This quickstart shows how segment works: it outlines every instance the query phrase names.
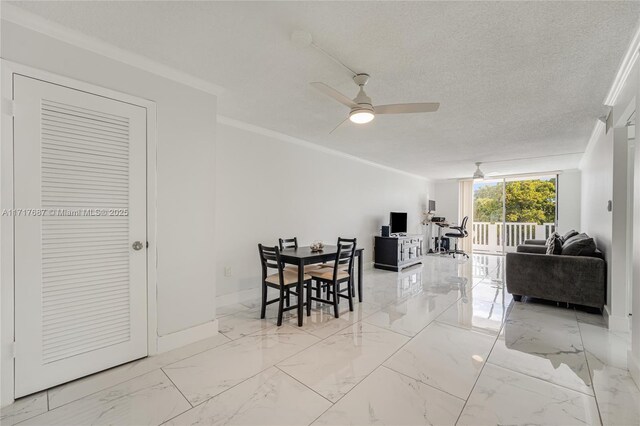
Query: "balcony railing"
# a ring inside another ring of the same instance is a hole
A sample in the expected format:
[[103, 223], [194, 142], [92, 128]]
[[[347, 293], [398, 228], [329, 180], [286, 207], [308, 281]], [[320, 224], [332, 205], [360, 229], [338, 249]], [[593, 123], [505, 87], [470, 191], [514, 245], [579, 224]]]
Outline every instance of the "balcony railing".
[[501, 253], [503, 250], [503, 237], [504, 239], [504, 252], [511, 252], [515, 251], [517, 246], [522, 243], [527, 239], [547, 239], [555, 230], [555, 223], [545, 223], [541, 225], [534, 223], [500, 223], [474, 222], [472, 225], [472, 232], [473, 250], [476, 252]]

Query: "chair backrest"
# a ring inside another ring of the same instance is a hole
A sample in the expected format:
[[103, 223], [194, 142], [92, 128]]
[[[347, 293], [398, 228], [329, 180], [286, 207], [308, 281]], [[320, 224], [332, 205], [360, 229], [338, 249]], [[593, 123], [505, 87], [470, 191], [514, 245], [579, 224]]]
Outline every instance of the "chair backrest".
[[347, 271], [349, 275], [353, 275], [353, 262], [355, 254], [356, 246], [356, 238], [350, 239], [338, 238], [337, 246], [338, 248], [335, 261], [334, 268], [334, 274], [333, 279], [335, 281], [340, 270], [343, 266], [347, 265]]
[[284, 282], [283, 270], [284, 270], [282, 261], [280, 259], [280, 251], [277, 246], [271, 247], [258, 244], [259, 251], [262, 269], [262, 278], [264, 282], [268, 274], [268, 270], [269, 268], [278, 270], [280, 284], [282, 285]]
[[287, 248], [296, 248], [297, 250], [298, 246], [297, 237], [293, 237], [293, 238], [286, 239], [280, 238], [279, 241], [279, 247], [281, 251]]
[[469, 217], [467, 216], [465, 216], [462, 221], [461, 225], [461, 229], [462, 233], [466, 236], [468, 235], [468, 233], [466, 229], [467, 224]]

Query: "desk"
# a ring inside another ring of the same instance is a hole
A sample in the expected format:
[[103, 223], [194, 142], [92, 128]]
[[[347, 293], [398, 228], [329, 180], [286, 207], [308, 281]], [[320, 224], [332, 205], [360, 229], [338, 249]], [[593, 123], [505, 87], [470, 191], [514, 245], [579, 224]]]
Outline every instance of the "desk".
[[447, 222], [430, 222], [434, 225], [438, 226], [438, 242], [437, 246], [434, 247], [437, 251], [437, 253], [442, 253], [442, 230], [443, 228], [447, 228], [451, 225]]
[[[281, 250], [280, 255], [281, 261], [287, 264], [296, 265], [298, 268], [298, 283], [297, 290], [299, 299], [297, 311], [298, 317], [298, 325], [302, 327], [303, 321], [303, 303], [301, 303], [303, 296], [304, 266], [311, 264], [335, 260], [337, 255], [338, 247], [334, 245], [326, 245], [322, 251], [314, 252], [309, 246], [294, 248], [288, 248]], [[356, 248], [355, 255], [357, 257], [358, 297], [360, 303], [363, 299], [362, 292], [363, 283], [362, 282], [363, 260], [362, 261], [364, 248]]]

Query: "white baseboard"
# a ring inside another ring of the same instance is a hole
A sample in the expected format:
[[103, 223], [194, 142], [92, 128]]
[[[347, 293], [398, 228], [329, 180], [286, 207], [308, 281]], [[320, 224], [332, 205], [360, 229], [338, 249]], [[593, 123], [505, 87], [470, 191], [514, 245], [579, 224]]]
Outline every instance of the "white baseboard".
[[199, 325], [183, 330], [163, 336], [159, 336], [158, 341], [158, 353], [165, 352], [180, 347], [214, 336], [218, 334], [218, 320], [216, 320]]
[[221, 306], [226, 306], [235, 304], [240, 303], [244, 301], [251, 300], [259, 300], [260, 296], [260, 287], [250, 289], [241, 291], [218, 296], [216, 298], [216, 307]]
[[630, 374], [636, 385], [640, 390], [640, 359], [636, 358], [633, 354], [629, 349], [627, 358], [628, 360], [628, 367]]
[[610, 315], [609, 308], [606, 304], [603, 310], [603, 315], [607, 323], [609, 330], [623, 332], [627, 333], [630, 329], [630, 321], [628, 316]]

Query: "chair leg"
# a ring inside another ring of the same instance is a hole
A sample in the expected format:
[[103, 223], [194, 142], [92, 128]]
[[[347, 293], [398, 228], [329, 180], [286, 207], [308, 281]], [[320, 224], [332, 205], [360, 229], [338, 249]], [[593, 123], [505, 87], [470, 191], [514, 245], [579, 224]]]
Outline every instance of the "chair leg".
[[307, 288], [306, 292], [307, 316], [310, 316], [311, 312], [311, 299], [312, 285], [310, 280], [306, 285]]
[[355, 279], [356, 278], [351, 277], [352, 283], [352, 296], [354, 300], [357, 300], [357, 297], [358, 285]]
[[321, 290], [322, 285], [320, 281], [316, 280], [316, 286], [317, 284], [316, 291], [316, 296], [317, 298], [321, 298], [321, 294], [322, 288]]
[[261, 319], [264, 319], [266, 316], [266, 312], [267, 292], [267, 288], [268, 288], [263, 281], [262, 286], [262, 298], [261, 315]]
[[339, 311], [338, 307], [339, 299], [339, 288], [338, 283], [333, 282], [333, 298], [334, 314], [335, 318], [339, 318]]
[[283, 317], [284, 304], [285, 294], [284, 289], [280, 288], [280, 296], [278, 304], [278, 311], [277, 326], [281, 326], [282, 325]]
[[290, 307], [290, 290], [288, 287], [286, 290], [286, 307]]
[[354, 291], [351, 280], [350, 279], [347, 283], [348, 287], [348, 291], [347, 293], [348, 297], [349, 309], [351, 312], [354, 310], [353, 305], [353, 297]]

